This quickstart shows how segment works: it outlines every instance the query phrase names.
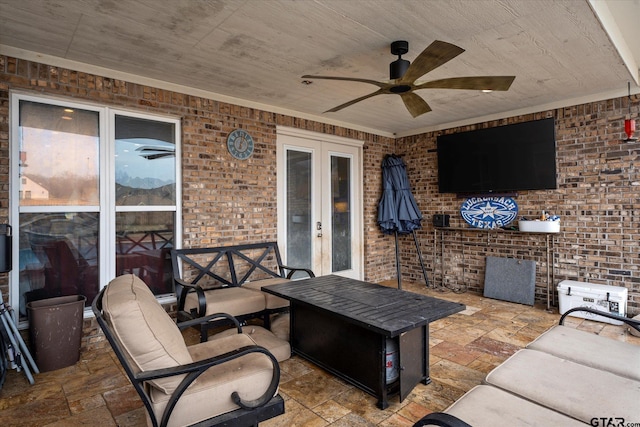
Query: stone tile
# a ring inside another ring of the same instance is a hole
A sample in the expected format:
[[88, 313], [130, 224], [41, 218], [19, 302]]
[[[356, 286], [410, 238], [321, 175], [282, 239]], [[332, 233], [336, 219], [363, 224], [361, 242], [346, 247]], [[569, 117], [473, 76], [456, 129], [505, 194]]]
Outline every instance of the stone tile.
[[501, 357], [506, 358], [512, 355], [521, 348], [519, 346], [490, 338], [485, 336], [484, 336], [468, 344], [467, 348]]
[[105, 405], [103, 406], [92, 410], [85, 411], [67, 418], [51, 423], [42, 425], [45, 427], [68, 427], [85, 426], [89, 425], [93, 427], [115, 427], [117, 425]]
[[295, 378], [288, 382], [280, 385], [280, 388], [291, 397], [306, 407], [312, 409], [321, 404], [328, 401], [334, 396], [343, 392], [349, 389], [349, 387], [335, 380], [334, 377], [320, 370], [315, 370], [302, 376]]
[[285, 413], [279, 416], [260, 423], [260, 427], [296, 427], [300, 426], [309, 427], [324, 427], [329, 423], [309, 409], [305, 407], [298, 402], [290, 398], [285, 404]]
[[484, 372], [478, 371], [456, 363], [447, 360], [443, 360], [438, 363], [430, 367], [430, 374], [433, 379], [436, 379], [440, 382], [464, 391], [468, 390], [481, 383], [485, 376]]
[[330, 423], [334, 422], [351, 412], [350, 410], [332, 399], [325, 402], [315, 407], [313, 411], [325, 420]]
[[406, 419], [412, 423], [414, 423], [432, 411], [425, 407], [411, 400], [410, 402], [396, 413], [400, 415], [405, 419]]
[[103, 395], [104, 400], [111, 413], [116, 417], [122, 414], [130, 412], [138, 408], [143, 408], [143, 404], [141, 398], [135, 390], [133, 385], [129, 385], [105, 392]]
[[466, 347], [453, 342], [443, 342], [430, 349], [430, 353], [439, 357], [461, 365], [467, 365], [480, 356], [481, 353], [472, 349]]

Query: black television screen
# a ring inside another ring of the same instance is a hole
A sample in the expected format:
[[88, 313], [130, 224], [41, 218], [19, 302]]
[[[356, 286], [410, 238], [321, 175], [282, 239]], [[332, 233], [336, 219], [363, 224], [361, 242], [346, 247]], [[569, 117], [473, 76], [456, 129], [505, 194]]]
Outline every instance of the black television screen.
[[557, 189], [556, 170], [555, 124], [553, 118], [453, 134], [438, 136], [437, 141], [438, 171], [439, 193], [502, 193], [523, 190]]

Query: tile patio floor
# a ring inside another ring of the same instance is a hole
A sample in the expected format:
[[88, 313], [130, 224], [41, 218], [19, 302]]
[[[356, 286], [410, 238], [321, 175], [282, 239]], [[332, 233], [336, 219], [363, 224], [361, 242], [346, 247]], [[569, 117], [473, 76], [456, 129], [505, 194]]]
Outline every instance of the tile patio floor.
[[[444, 409], [483, 379], [489, 371], [557, 322], [560, 315], [546, 312], [541, 304], [533, 307], [484, 298], [472, 293], [444, 293], [415, 284], [403, 282], [403, 289], [466, 304], [467, 310], [430, 324], [430, 371], [432, 383], [428, 385], [419, 384], [403, 403], [394, 397], [386, 410], [377, 410], [375, 398], [344, 382], [296, 356], [283, 363], [280, 392], [285, 399], [286, 414], [260, 424], [265, 427], [320, 426], [410, 426], [427, 413]], [[84, 351], [76, 365], [56, 371], [38, 374], [34, 385], [29, 385], [23, 374], [10, 370], [0, 394], [0, 426], [35, 426], [146, 426], [145, 415], [140, 400], [124, 375], [115, 355], [109, 350]], [[569, 317], [567, 324], [616, 339], [640, 344], [640, 339], [629, 335], [622, 326], [616, 326]], [[197, 339], [197, 334], [187, 332], [187, 339]], [[396, 286], [396, 282], [385, 282], [389, 286]]]

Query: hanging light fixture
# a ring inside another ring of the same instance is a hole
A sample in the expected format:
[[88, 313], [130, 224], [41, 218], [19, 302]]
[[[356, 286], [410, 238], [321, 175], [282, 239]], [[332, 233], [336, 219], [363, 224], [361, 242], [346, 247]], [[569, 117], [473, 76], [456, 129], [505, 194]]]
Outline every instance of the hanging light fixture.
[[624, 127], [627, 138], [624, 140], [627, 142], [637, 141], [637, 138], [633, 137], [636, 129], [636, 125], [635, 120], [631, 118], [631, 101], [630, 86], [630, 82], [628, 82], [628, 114], [625, 120]]

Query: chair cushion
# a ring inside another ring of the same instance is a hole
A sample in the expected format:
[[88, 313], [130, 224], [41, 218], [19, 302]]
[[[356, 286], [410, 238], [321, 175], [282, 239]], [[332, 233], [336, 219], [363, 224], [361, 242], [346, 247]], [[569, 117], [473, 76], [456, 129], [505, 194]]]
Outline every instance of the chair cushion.
[[[179, 400], [169, 421], [169, 426], [181, 426], [190, 424], [237, 409], [231, 398], [231, 394], [236, 390], [244, 400], [253, 400], [261, 396], [269, 386], [273, 370], [273, 365], [268, 357], [259, 353], [253, 353], [220, 365], [211, 367], [196, 380], [187, 390]], [[234, 335], [198, 344], [188, 347], [192, 360], [197, 361], [220, 355], [232, 350], [245, 346], [255, 345], [254, 341], [245, 334], [234, 334]], [[161, 417], [170, 396], [152, 388], [151, 395], [154, 413]]]
[[243, 283], [241, 287], [251, 289], [255, 291], [259, 291], [265, 296], [266, 300], [266, 309], [277, 309], [282, 308], [289, 307], [289, 301], [287, 300], [268, 293], [262, 293], [260, 289], [264, 286], [274, 285], [287, 282], [289, 280], [285, 278], [277, 278], [276, 277], [269, 279], [264, 279], [248, 282]]
[[547, 331], [527, 346], [527, 348], [545, 352], [568, 360], [595, 368], [605, 370], [640, 382], [640, 346], [616, 340], [566, 326], [558, 325]]
[[539, 351], [524, 349], [518, 351], [506, 361], [489, 373], [484, 383], [495, 386], [589, 424], [592, 418], [603, 408], [613, 416], [630, 420], [640, 418], [640, 411], [638, 404], [640, 400], [640, 382], [619, 376], [612, 373], [576, 363]]
[[469, 391], [452, 405], [445, 412], [458, 418], [475, 427], [514, 426], [557, 426], [561, 427], [584, 426], [581, 422], [521, 398], [497, 388], [485, 385], [479, 385]]
[[[119, 340], [133, 366], [138, 372], [177, 366], [187, 364], [193, 361], [179, 329], [165, 310], [158, 302], [145, 283], [137, 276], [129, 274], [114, 278], [108, 285], [103, 298], [103, 311], [105, 319], [109, 324], [113, 331], [115, 338]], [[181, 375], [180, 377], [153, 380], [152, 384], [166, 393], [172, 393], [182, 379]]]
[[[291, 355], [291, 348], [288, 341], [280, 339], [272, 332], [260, 326], [246, 325], [242, 327], [243, 333], [251, 338], [255, 343], [255, 344], [263, 347], [270, 351], [279, 362], [289, 359]], [[239, 334], [238, 333], [236, 328], [232, 328], [211, 336], [208, 341], [216, 340], [225, 337], [227, 337]]]
[[[227, 287], [225, 288], [218, 288], [205, 291], [206, 305], [206, 315], [218, 313], [227, 313], [236, 316], [259, 312], [265, 310], [265, 298], [262, 293], [258, 293], [254, 291], [240, 287]], [[193, 309], [198, 309], [198, 300], [196, 292], [190, 292], [185, 299], [185, 311], [189, 312]]]

